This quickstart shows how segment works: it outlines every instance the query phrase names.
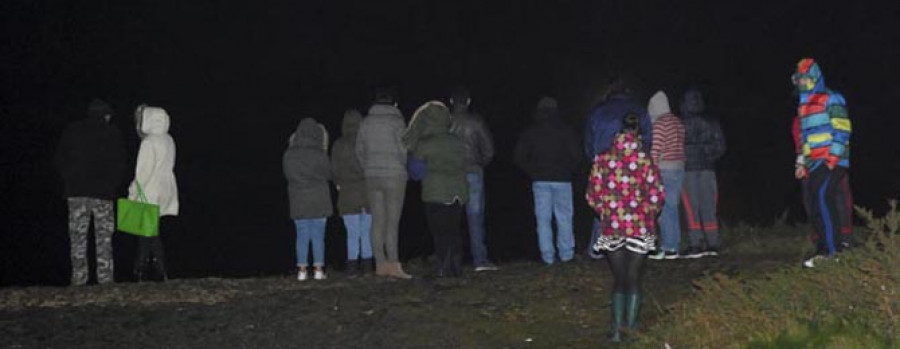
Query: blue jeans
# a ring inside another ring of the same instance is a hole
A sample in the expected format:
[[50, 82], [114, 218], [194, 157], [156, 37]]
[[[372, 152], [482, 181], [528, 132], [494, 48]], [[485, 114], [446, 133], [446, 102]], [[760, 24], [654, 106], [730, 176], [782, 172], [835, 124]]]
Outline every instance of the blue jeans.
[[373, 258], [371, 239], [371, 233], [372, 218], [370, 214], [366, 213], [361, 213], [357, 214], [343, 215], [342, 218], [347, 231], [347, 260], [368, 259]]
[[682, 169], [661, 169], [661, 176], [665, 190], [666, 198], [659, 217], [659, 221], [662, 244], [661, 245], [661, 250], [679, 252], [681, 235], [679, 216], [679, 205], [682, 186], [685, 176], [685, 171]]
[[[539, 248], [544, 262], [549, 265], [554, 263], [554, 258], [557, 249], [560, 260], [564, 262], [571, 260], [574, 256], [573, 213], [573, 198], [571, 182], [556, 182], [534, 181], [532, 185], [537, 225]], [[554, 249], [553, 240], [552, 217], [556, 219], [557, 230], [556, 249]]]
[[467, 178], [469, 194], [469, 199], [466, 205], [466, 210], [469, 232], [471, 253], [473, 258], [473, 265], [476, 267], [490, 264], [487, 249], [485, 245], [485, 236], [484, 217], [485, 201], [483, 173], [467, 173]]
[[294, 220], [297, 233], [296, 246], [297, 262], [297, 266], [302, 267], [308, 266], [308, 253], [310, 242], [312, 243], [313, 252], [314, 266], [324, 266], [324, 236], [326, 224], [326, 218], [317, 218], [313, 219], [302, 219]]

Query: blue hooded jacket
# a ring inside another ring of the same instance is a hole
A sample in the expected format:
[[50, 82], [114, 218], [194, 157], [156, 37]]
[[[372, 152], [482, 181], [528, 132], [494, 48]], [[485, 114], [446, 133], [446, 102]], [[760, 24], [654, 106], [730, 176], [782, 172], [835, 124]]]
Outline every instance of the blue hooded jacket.
[[639, 115], [643, 150], [649, 153], [652, 143], [652, 124], [645, 107], [626, 94], [622, 93], [616, 93], [609, 96], [605, 102], [594, 108], [585, 129], [584, 150], [589, 161], [593, 160], [594, 156], [609, 149], [614, 141], [615, 135], [622, 129], [624, 117], [631, 112]]

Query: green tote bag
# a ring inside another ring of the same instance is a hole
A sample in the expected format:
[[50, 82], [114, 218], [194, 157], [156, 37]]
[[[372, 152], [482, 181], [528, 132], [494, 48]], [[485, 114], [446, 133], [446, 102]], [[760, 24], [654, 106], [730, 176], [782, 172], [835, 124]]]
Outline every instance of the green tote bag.
[[148, 237], [154, 237], [159, 235], [159, 206], [154, 204], [149, 203], [144, 194], [140, 183], [135, 181], [139, 196], [139, 201], [131, 200], [124, 198], [119, 198], [117, 202], [117, 230], [137, 236]]

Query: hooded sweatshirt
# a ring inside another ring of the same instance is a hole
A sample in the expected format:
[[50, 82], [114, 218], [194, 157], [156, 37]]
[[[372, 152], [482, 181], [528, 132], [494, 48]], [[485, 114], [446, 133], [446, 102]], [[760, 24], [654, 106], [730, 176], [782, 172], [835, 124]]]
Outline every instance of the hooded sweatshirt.
[[576, 132], [560, 118], [556, 103], [552, 98], [543, 97], [534, 114], [534, 121], [520, 136], [514, 152], [514, 162], [534, 181], [571, 182], [574, 174], [578, 169], [581, 158]]
[[588, 204], [601, 216], [602, 228], [601, 232], [605, 236], [624, 237], [649, 237], [655, 235], [655, 221], [665, 198], [664, 188], [661, 184], [658, 168], [638, 145], [641, 141], [640, 137], [630, 132], [621, 132], [617, 136], [613, 145], [608, 151], [598, 155], [595, 159], [586, 193]]
[[114, 199], [117, 195], [117, 190], [124, 178], [126, 162], [125, 155], [125, 145], [120, 131], [104, 120], [104, 116], [113, 114], [111, 108], [104, 102], [98, 99], [92, 102], [86, 119], [72, 123], [64, 130], [57, 149], [54, 161], [63, 179], [65, 187], [64, 192], [66, 197], [89, 197], [105, 199]]
[[726, 145], [724, 135], [717, 119], [705, 113], [705, 106], [701, 92], [696, 89], [689, 89], [685, 94], [682, 100], [681, 109], [685, 132], [685, 154], [686, 158], [685, 171], [702, 171], [715, 169], [715, 162], [726, 152]]
[[[849, 169], [850, 149], [850, 139], [852, 128], [844, 98], [840, 93], [831, 90], [826, 87], [824, 77], [817, 63], [812, 58], [804, 58], [798, 64], [794, 78], [800, 93], [798, 112], [800, 135], [799, 140], [801, 152], [799, 162], [803, 164], [810, 170], [814, 170], [819, 166], [826, 163], [831, 166], [840, 166]], [[802, 77], [810, 79], [810, 84], [803, 86], [799, 85], [798, 79]]]
[[290, 215], [292, 219], [308, 219], [328, 217], [333, 213], [330, 191], [328, 182], [332, 177], [331, 168], [327, 154], [328, 135], [324, 127], [311, 118], [303, 118], [290, 139], [290, 144], [283, 156], [283, 170], [288, 183], [288, 192], [290, 207]]
[[446, 106], [440, 102], [431, 101], [418, 108], [413, 117], [410, 130], [419, 134], [403, 138], [418, 138], [417, 144], [414, 149], [414, 155], [423, 160], [427, 168], [422, 189], [422, 201], [427, 203], [450, 204], [456, 202], [464, 205], [468, 200], [468, 186], [466, 178], [466, 147], [462, 140], [457, 136], [451, 133], [451, 116]]
[[134, 180], [129, 187], [129, 198], [133, 200], [139, 200], [138, 183], [140, 186], [148, 202], [160, 205], [160, 216], [173, 215], [178, 215], [179, 211], [178, 189], [174, 172], [174, 168], [176, 157], [176, 149], [174, 141], [168, 133], [170, 122], [169, 116], [163, 108], [147, 106], [142, 111], [141, 132], [145, 135], [142, 139], [138, 154]]
[[342, 125], [342, 137], [335, 141], [331, 155], [332, 170], [335, 184], [338, 188], [338, 209], [341, 215], [357, 214], [367, 210], [365, 179], [363, 170], [356, 156], [355, 149], [359, 127], [363, 116], [357, 111], [352, 109], [345, 112]]
[[685, 130], [682, 122], [678, 117], [671, 113], [669, 102], [666, 95], [663, 91], [659, 91], [650, 99], [648, 110], [653, 126], [653, 140], [652, 144], [651, 157], [654, 161], [662, 169], [683, 169], [685, 157], [684, 151], [685, 135]]
[[358, 132], [355, 150], [366, 177], [374, 177], [407, 179], [406, 169], [407, 151], [401, 140], [401, 136], [405, 129], [403, 117], [400, 111], [394, 106], [382, 104], [375, 104], [369, 110], [368, 114], [363, 120]]

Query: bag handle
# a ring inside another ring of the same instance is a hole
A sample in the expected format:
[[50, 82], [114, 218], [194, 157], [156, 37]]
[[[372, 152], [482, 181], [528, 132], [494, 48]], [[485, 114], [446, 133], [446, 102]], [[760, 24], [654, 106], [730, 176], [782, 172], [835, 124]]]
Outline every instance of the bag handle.
[[148, 203], [148, 201], [143, 191], [139, 181], [135, 180], [135, 183], [137, 187], [138, 193], [138, 198], [140, 199], [142, 203]]

